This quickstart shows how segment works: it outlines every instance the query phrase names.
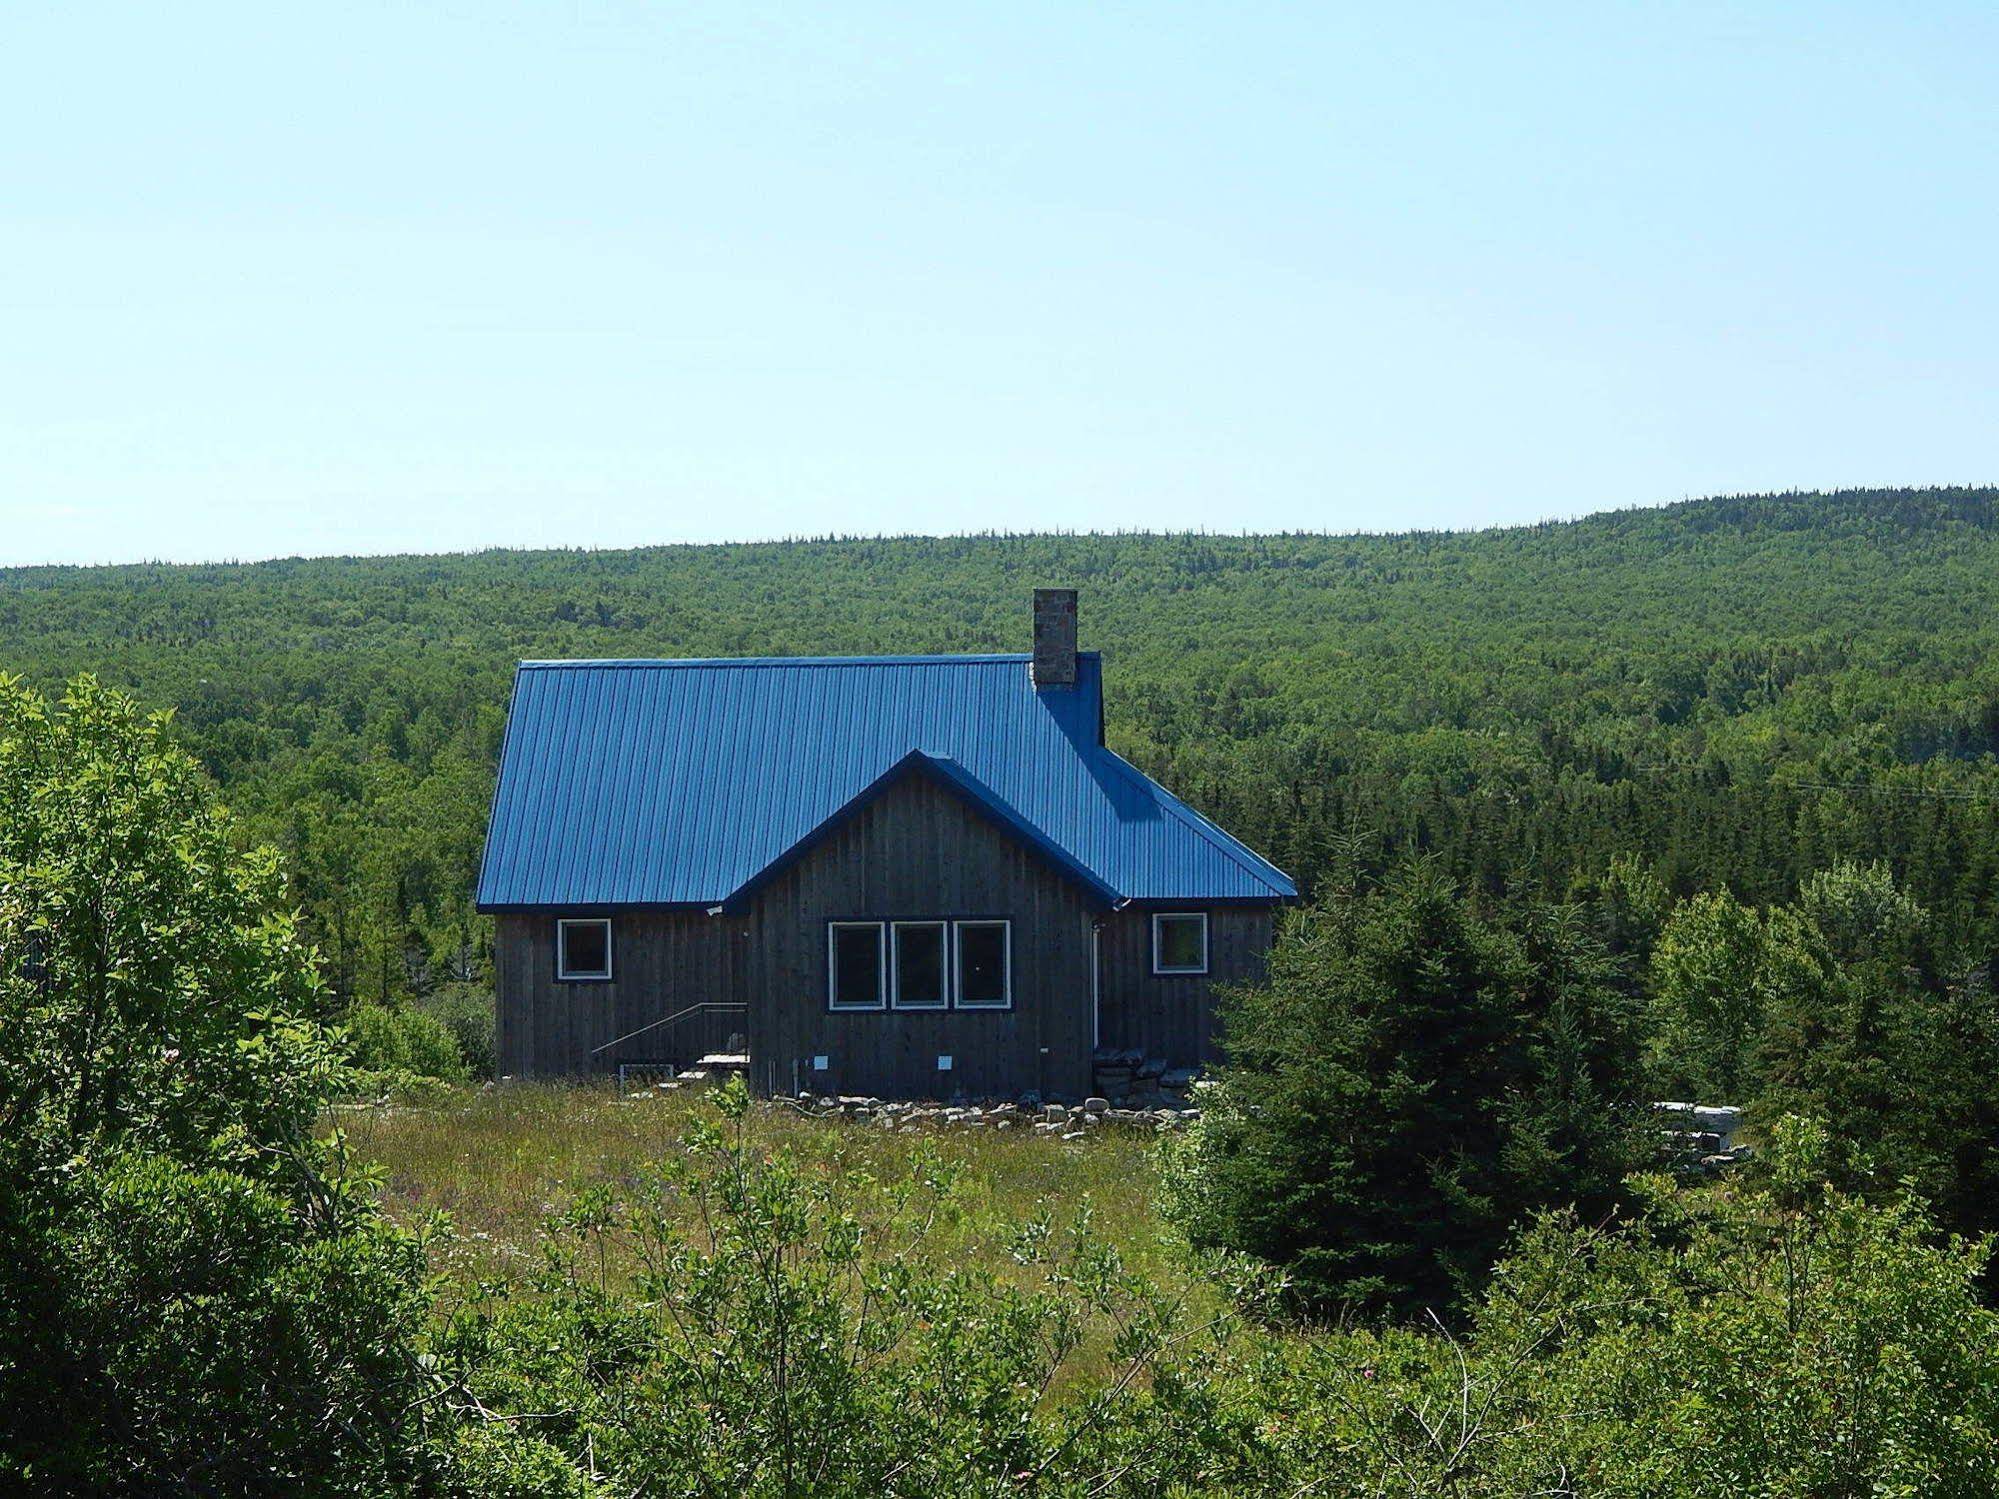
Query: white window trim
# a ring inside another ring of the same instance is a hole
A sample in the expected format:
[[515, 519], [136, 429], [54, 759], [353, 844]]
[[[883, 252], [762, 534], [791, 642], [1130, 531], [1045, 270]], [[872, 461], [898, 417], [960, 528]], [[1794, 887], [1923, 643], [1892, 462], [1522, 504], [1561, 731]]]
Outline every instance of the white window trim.
[[[1161, 911], [1153, 913], [1151, 920], [1152, 950], [1152, 972], [1154, 976], [1203, 976], [1210, 972], [1209, 918], [1206, 911]], [[1161, 933], [1164, 920], [1198, 919], [1201, 938], [1201, 959], [1197, 966], [1165, 966], [1161, 960]]]
[[[889, 963], [890, 1004], [896, 1010], [917, 1011], [937, 1011], [949, 1008], [952, 996], [952, 934], [949, 922], [940, 919], [911, 919], [890, 922]], [[901, 931], [914, 927], [936, 928], [940, 936], [939, 949], [938, 998], [935, 1002], [904, 1003], [900, 993], [901, 972], [899, 950]]]
[[[889, 974], [886, 924], [880, 921], [832, 921], [827, 923], [827, 1007], [831, 1012], [876, 1012], [886, 1008]], [[844, 929], [865, 929], [874, 931], [878, 946], [877, 995], [871, 1003], [841, 1002], [837, 997], [837, 933]]]
[[[614, 936], [610, 918], [564, 918], [557, 921], [556, 977], [558, 982], [610, 982], [613, 976], [614, 952]], [[602, 971], [576, 971], [571, 969], [568, 962], [568, 930], [579, 926], [599, 926], [603, 928], [605, 941], [605, 964]]]
[[[1004, 1011], [1013, 1009], [1011, 920], [1002, 918], [967, 918], [953, 920], [951, 938], [951, 984], [953, 1003], [957, 1009], [980, 1011]], [[962, 930], [966, 927], [982, 927], [997, 926], [1003, 930], [1003, 999], [999, 1001], [968, 1001], [964, 998], [958, 980], [961, 969], [960, 951]]]

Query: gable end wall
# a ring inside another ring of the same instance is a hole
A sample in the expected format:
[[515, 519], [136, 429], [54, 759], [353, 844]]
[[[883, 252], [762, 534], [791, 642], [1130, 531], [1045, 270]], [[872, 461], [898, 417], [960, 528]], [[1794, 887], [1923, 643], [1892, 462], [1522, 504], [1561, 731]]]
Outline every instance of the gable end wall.
[[[1090, 1050], [1090, 935], [1096, 913], [1081, 888], [955, 793], [919, 774], [893, 785], [762, 891], [750, 914], [754, 1081], [764, 1091], [787, 1092], [796, 1084], [817, 1091], [897, 1097], [1001, 1096], [1032, 1090], [1075, 1098], [1087, 1091]], [[826, 1006], [826, 922], [837, 919], [1003, 917], [1012, 921], [1012, 1010], [829, 1012]], [[811, 1070], [816, 1055], [830, 1059], [825, 1073]], [[951, 1072], [938, 1071], [939, 1054], [953, 1057]]]

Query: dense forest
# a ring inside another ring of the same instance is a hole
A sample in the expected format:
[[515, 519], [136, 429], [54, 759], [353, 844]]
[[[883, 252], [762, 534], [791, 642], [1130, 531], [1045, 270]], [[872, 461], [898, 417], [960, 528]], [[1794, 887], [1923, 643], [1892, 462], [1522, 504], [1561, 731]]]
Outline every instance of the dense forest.
[[[518, 1083], [390, 1104], [357, 1103], [351, 1029], [325, 1025], [327, 993], [270, 849], [244, 849], [202, 768], [136, 700], [78, 677], [60, 704], [0, 682], [0, 1490], [8, 1493], [746, 1499], [1294, 1499], [1313, 1494], [1709, 1499], [1721, 1495], [1988, 1497], [1999, 1490], [1999, 1318], [1990, 1295], [1999, 1018], [1989, 967], [1939, 963], [1927, 915], [1880, 864], [1838, 863], [1768, 909], [1706, 893], [1654, 923], [1646, 1008], [1587, 911], [1660, 912], [1663, 889], [1625, 860], [1612, 887], [1649, 896], [1575, 903], [1469, 897], [1429, 858], [1375, 880], [1339, 873], [1279, 937], [1268, 983], [1231, 996], [1229, 1060], [1185, 1130], [941, 1128], [753, 1103], [740, 1080], [690, 1092]], [[1727, 1068], [1752, 1089], [1753, 1155], [1668, 1163], [1646, 1140], [1643, 1048], [1669, 1073]]]
[[[0, 599], [13, 675], [0, 682], [0, 1490], [44, 1493], [915, 1496], [1940, 1494], [1999, 1493], [1999, 1163], [1999, 910], [1995, 910], [1994, 495], [1959, 490], [1724, 500], [1474, 536], [986, 538], [11, 573]], [[1110, 669], [1112, 742], [1299, 872], [1313, 899], [1283, 923], [1265, 982], [1223, 995], [1226, 1054], [1197, 1111], [1143, 1132], [1098, 1106], [1073, 1133], [824, 1118], [741, 1087], [453, 1087], [478, 1075], [485, 927], [467, 907], [513, 660], [546, 655], [961, 650], [1020, 645], [1031, 583], [1075, 581]], [[1680, 1127], [1662, 1097], [1740, 1105], [1743, 1142]], [[414, 1155], [359, 1142], [415, 1127], [433, 1143]]]
[[1025, 648], [1029, 588], [1058, 582], [1082, 589], [1084, 645], [1104, 651], [1111, 744], [1315, 887], [1333, 870], [1375, 872], [1418, 850], [1470, 888], [1586, 892], [1624, 855], [1680, 895], [1724, 886], [1753, 903], [1783, 900], [1838, 857], [1882, 858], [1954, 943], [1993, 946], [1999, 914], [1999, 491], [1953, 489], [1724, 498], [1474, 534], [1006, 536], [809, 540], [751, 545], [0, 571], [0, 666], [49, 691], [82, 670], [175, 712], [175, 733], [217, 782], [247, 836], [279, 845], [336, 995], [392, 999], [485, 975], [487, 934], [469, 904], [513, 664], [518, 658], [972, 651]]

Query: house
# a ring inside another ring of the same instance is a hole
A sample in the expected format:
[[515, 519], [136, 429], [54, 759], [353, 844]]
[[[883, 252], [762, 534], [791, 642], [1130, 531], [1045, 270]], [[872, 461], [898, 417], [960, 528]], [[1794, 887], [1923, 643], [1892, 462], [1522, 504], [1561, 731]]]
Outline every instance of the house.
[[522, 662], [518, 669], [478, 890], [478, 909], [496, 916], [497, 1053], [503, 1075], [552, 1076], [685, 1061], [718, 1049], [746, 1053], [749, 1082], [761, 1092], [858, 1092], [890, 1097], [1081, 1096], [1091, 1090], [1093, 1052], [1125, 1049], [1177, 1067], [1214, 1055], [1213, 990], [1261, 973], [1277, 907], [1297, 893], [1287, 876], [1103, 746], [1101, 657], [1077, 650], [1074, 590], [1036, 590], [1032, 655]]

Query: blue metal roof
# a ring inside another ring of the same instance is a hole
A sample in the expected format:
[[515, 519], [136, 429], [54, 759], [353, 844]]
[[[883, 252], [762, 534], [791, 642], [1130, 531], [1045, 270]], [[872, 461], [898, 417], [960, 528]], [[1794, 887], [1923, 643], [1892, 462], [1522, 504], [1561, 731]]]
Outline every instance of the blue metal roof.
[[523, 662], [518, 670], [478, 892], [483, 911], [737, 904], [830, 826], [903, 774], [927, 773], [950, 785], [1105, 901], [1276, 901], [1296, 896], [1290, 878], [1101, 745], [1101, 659], [1082, 652], [1076, 688], [1035, 690], [1025, 655], [919, 657]]

